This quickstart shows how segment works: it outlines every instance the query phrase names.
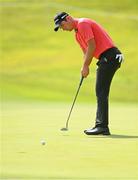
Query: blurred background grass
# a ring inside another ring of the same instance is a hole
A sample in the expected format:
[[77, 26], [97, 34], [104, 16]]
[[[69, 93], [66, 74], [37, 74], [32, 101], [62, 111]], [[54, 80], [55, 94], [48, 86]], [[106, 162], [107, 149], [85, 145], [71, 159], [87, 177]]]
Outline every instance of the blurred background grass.
[[[80, 76], [80, 70], [83, 62], [82, 59], [83, 54], [75, 41], [74, 32], [69, 33], [60, 31], [56, 34], [53, 30], [53, 18], [57, 12], [66, 11], [75, 17], [86, 17], [91, 18], [97, 21], [106, 29], [113, 39], [116, 44], [124, 54], [125, 58], [125, 62], [114, 78], [112, 86], [111, 99], [112, 101], [131, 102], [138, 102], [138, 85], [137, 83], [138, 59], [138, 5], [137, 0], [118, 0], [114, 1], [108, 0], [100, 1], [102, 0], [89, 0], [85, 1], [81, 0], [77, 1], [55, 0], [52, 1], [48, 0], [0, 0], [1, 28], [1, 56], [0, 63], [1, 67], [0, 71], [2, 96], [3, 101], [12, 100], [28, 100], [61, 101], [71, 101], [78, 84]], [[83, 102], [92, 102], [95, 98], [95, 82], [96, 60], [94, 59], [91, 66], [91, 72], [89, 76], [85, 81], [81, 90], [81, 95], [78, 99]]]

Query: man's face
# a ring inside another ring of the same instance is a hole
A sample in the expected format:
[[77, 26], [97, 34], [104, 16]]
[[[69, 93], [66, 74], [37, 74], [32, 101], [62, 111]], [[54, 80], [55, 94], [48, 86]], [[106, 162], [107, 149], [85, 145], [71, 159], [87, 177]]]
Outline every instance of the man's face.
[[72, 31], [73, 30], [73, 26], [71, 21], [65, 20], [67, 21], [62, 21], [60, 25], [60, 28], [63, 30], [68, 31]]

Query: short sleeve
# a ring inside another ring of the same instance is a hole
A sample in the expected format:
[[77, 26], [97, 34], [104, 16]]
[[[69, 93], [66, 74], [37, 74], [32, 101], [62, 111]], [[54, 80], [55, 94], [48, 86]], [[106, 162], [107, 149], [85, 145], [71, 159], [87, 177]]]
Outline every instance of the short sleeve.
[[82, 38], [87, 42], [91, 39], [95, 38], [94, 37], [94, 36], [91, 25], [86, 22], [81, 22], [78, 27], [78, 30]]

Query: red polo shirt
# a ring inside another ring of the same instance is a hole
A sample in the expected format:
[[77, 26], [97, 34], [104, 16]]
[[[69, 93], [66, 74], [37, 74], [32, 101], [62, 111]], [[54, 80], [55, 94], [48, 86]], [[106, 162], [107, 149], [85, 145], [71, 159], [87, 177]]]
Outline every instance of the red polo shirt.
[[96, 48], [93, 56], [98, 59], [101, 53], [102, 53], [108, 49], [115, 46], [112, 40], [104, 29], [98, 24], [94, 21], [86, 18], [75, 18], [75, 30], [76, 28], [75, 35], [76, 39], [83, 51], [86, 52], [88, 45], [87, 41], [94, 38], [96, 44]]

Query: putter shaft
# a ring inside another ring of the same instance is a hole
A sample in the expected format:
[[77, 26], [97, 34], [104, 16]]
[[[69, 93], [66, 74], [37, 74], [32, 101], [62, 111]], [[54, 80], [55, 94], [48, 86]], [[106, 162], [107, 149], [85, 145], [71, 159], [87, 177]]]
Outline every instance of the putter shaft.
[[68, 129], [68, 126], [71, 113], [75, 103], [77, 97], [81, 86], [84, 78], [82, 75], [79, 85], [79, 87], [78, 88], [74, 99], [69, 113], [66, 123], [66, 129]]

